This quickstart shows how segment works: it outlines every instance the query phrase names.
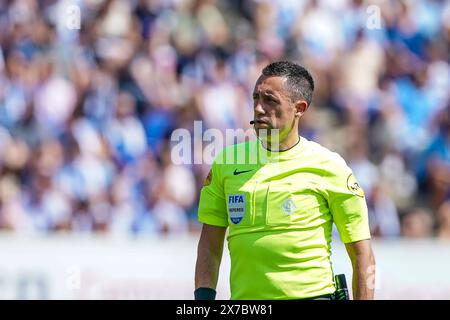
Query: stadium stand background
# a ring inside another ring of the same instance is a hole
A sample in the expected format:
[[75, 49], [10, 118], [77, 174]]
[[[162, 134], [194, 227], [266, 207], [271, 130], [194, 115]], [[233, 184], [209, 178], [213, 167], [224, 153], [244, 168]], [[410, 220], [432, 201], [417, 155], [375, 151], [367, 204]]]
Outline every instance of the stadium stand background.
[[[302, 124], [301, 134], [341, 153], [348, 162], [365, 191], [370, 211], [370, 226], [375, 239], [450, 239], [450, 2], [437, 0], [423, 1], [340, 1], [250, 0], [246, 1], [186, 0], [112, 0], [58, 1], [17, 0], [0, 2], [0, 233], [18, 236], [64, 234], [79, 235], [170, 236], [197, 235], [199, 230], [196, 214], [199, 191], [209, 169], [209, 164], [175, 165], [171, 162], [170, 139], [172, 131], [181, 127], [193, 131], [194, 120], [203, 120], [203, 129], [249, 128], [248, 120], [252, 117], [251, 91], [262, 67], [272, 60], [289, 59], [302, 63], [311, 70], [317, 84], [312, 106]], [[81, 17], [80, 31], [65, 28], [63, 4], [79, 6]], [[377, 5], [381, 14], [381, 28], [370, 28], [368, 21], [372, 15], [368, 5]]]

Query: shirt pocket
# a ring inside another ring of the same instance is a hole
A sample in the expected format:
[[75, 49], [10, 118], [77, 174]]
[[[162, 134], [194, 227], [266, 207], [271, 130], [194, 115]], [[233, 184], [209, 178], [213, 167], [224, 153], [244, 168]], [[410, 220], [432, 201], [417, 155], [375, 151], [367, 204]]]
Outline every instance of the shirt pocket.
[[311, 191], [307, 189], [302, 190], [296, 189], [295, 190], [293, 184], [281, 184], [277, 182], [270, 182], [267, 191], [266, 214], [266, 224], [271, 226], [284, 225], [292, 225], [307, 226], [308, 222], [315, 216], [317, 215], [320, 205], [317, 196]]

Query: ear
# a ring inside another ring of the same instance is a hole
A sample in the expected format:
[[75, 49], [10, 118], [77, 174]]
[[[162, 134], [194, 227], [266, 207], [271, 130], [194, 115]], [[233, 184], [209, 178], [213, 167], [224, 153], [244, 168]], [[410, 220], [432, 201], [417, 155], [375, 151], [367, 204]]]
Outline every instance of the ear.
[[304, 100], [299, 100], [295, 102], [294, 108], [296, 109], [295, 112], [295, 116], [300, 118], [307, 110], [309, 106], [307, 102]]

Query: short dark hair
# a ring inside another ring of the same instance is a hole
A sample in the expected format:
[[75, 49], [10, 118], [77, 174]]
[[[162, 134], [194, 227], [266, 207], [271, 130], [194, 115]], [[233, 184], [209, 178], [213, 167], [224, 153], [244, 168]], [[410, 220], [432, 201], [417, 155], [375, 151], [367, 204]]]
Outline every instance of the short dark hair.
[[312, 99], [312, 95], [314, 88], [314, 82], [312, 77], [308, 70], [307, 70], [302, 66], [298, 64], [288, 61], [276, 61], [278, 62], [273, 62], [268, 65], [262, 70], [262, 74], [267, 77], [272, 76], [276, 76], [285, 77], [286, 79], [287, 90], [289, 91], [291, 100], [294, 102], [301, 98], [305, 99], [310, 107]]

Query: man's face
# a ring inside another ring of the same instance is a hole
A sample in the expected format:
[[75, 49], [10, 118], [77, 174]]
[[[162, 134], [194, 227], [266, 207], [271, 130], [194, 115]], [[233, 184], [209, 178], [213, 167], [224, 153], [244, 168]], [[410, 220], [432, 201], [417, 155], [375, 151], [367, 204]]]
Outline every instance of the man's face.
[[[254, 121], [254, 126], [256, 133], [260, 139], [272, 142], [278, 137], [278, 142], [282, 142], [293, 128], [297, 131], [295, 120], [296, 109], [285, 87], [286, 78], [275, 76], [267, 77], [263, 75], [257, 80], [253, 93]], [[278, 134], [271, 133], [271, 129], [279, 129]]]

